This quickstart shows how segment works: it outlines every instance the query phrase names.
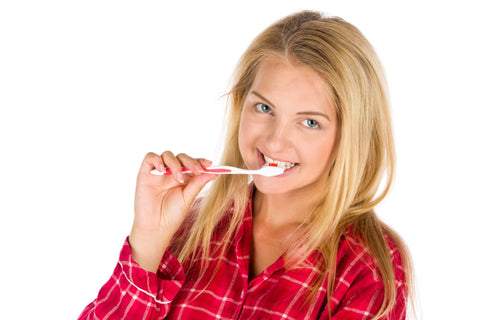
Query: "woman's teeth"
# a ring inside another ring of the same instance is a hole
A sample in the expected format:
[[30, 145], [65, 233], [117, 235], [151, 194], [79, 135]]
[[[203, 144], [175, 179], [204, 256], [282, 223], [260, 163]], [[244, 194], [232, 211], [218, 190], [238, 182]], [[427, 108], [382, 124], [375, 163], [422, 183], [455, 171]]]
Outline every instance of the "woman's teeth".
[[296, 163], [287, 162], [277, 161], [274, 160], [264, 155], [264, 159], [268, 166], [270, 164], [274, 164], [278, 167], [285, 169], [289, 169], [296, 165]]

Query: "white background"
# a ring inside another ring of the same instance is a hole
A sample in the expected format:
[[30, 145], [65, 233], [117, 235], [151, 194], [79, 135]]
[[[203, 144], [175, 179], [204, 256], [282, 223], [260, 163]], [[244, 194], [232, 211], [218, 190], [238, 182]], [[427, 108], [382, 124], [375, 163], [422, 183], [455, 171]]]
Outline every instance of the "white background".
[[478, 234], [479, 128], [479, 58], [478, 40], [480, 27], [477, 11], [469, 1], [284, 1], [179, 1], [175, 3], [155, 1], [18, 1], [0, 2], [0, 287], [0, 319], [75, 319], [96, 294], [113, 270], [123, 242], [130, 230], [136, 174], [144, 154], [149, 151], [159, 152], [168, 149], [214, 160], [223, 113], [223, 100], [234, 65], [253, 37], [279, 18], [301, 9], [314, 9], [342, 17], [360, 28], [377, 50], [384, 64], [390, 84], [398, 159], [397, 179], [392, 193], [378, 210], [379, 215], [402, 235], [410, 248], [415, 263], [420, 319], [478, 319]]

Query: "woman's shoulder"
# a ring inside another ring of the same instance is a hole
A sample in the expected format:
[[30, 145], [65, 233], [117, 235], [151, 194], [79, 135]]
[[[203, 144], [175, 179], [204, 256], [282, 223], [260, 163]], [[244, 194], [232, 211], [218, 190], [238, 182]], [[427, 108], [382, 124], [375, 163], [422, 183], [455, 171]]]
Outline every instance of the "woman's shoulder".
[[404, 246], [402, 242], [396, 237], [392, 235], [390, 230], [382, 232], [383, 243], [376, 243], [374, 247], [365, 240], [359, 233], [355, 232], [353, 227], [348, 227], [343, 234], [339, 244], [337, 256], [337, 273], [357, 273], [366, 272], [371, 273], [373, 281], [382, 282], [379, 272], [379, 259], [386, 258], [379, 255], [378, 248], [385, 245], [394, 274], [395, 279], [398, 283], [405, 281], [405, 275], [402, 257]]
[[371, 245], [363, 236], [350, 227], [343, 233], [339, 244], [332, 297], [333, 307], [339, 310], [340, 314], [347, 313], [353, 310], [363, 310], [375, 315], [382, 307], [385, 297], [393, 297], [388, 313], [394, 319], [402, 319], [404, 314], [408, 295], [408, 287], [402, 259], [402, 243], [397, 242], [395, 237], [390, 236], [389, 232], [381, 232], [377, 239], [382, 239], [382, 243], [376, 247]]

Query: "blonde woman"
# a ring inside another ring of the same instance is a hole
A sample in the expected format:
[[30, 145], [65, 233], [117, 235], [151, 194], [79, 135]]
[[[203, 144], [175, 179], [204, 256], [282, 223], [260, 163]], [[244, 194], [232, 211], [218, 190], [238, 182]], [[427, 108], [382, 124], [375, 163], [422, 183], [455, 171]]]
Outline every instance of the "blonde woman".
[[[304, 11], [287, 17], [269, 27], [254, 40], [240, 60], [231, 92], [222, 164], [251, 169], [257, 169], [272, 163], [286, 169], [283, 174], [273, 177], [234, 175], [209, 175], [201, 171], [212, 163], [183, 154], [175, 155], [167, 151], [160, 155], [149, 153], [142, 163], [137, 181], [134, 223], [112, 277], [101, 289], [96, 299], [82, 312], [81, 319], [404, 319], [410, 290], [411, 268], [405, 246], [394, 232], [377, 218], [373, 209], [386, 195], [392, 183], [395, 162], [386, 84], [380, 63], [370, 44], [355, 27], [339, 18], [325, 17], [316, 12]], [[172, 176], [152, 176], [151, 170], [165, 171], [168, 167]], [[196, 197], [204, 186], [214, 180], [204, 197]], [[191, 169], [191, 174], [181, 173], [182, 166]], [[385, 176], [385, 188], [378, 190]]]

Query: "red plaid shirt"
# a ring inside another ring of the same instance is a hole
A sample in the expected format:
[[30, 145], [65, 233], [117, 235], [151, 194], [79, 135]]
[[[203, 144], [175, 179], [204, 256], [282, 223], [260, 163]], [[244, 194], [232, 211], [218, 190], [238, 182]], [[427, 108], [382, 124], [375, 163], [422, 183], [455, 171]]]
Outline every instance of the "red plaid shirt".
[[[145, 271], [132, 259], [129, 245], [126, 241], [120, 254], [120, 258], [112, 276], [99, 292], [98, 297], [84, 309], [79, 319], [214, 319], [307, 319], [310, 305], [305, 303], [306, 296], [297, 294], [308, 285], [308, 279], [311, 274], [320, 272], [315, 268], [301, 268], [285, 270], [283, 257], [278, 260], [249, 282], [249, 265], [250, 245], [252, 234], [251, 206], [245, 214], [244, 222], [221, 262], [213, 281], [209, 282], [220, 256], [214, 256], [209, 259], [207, 272], [201, 278], [197, 272], [201, 261], [195, 261], [197, 268], [191, 269], [186, 278], [184, 268], [170, 252], [166, 252], [157, 274]], [[332, 320], [349, 319], [371, 319], [380, 307], [384, 296], [384, 287], [374, 263], [358, 239], [347, 233], [340, 244], [338, 252], [337, 275], [333, 297], [330, 302]], [[405, 319], [406, 287], [399, 254], [393, 244], [389, 241], [397, 286], [397, 299], [388, 319]], [[328, 320], [329, 314], [326, 299], [326, 281], [315, 296], [311, 319]], [[321, 263], [319, 254], [313, 254], [307, 260], [317, 266]], [[217, 246], [224, 244], [218, 235], [211, 244]]]

